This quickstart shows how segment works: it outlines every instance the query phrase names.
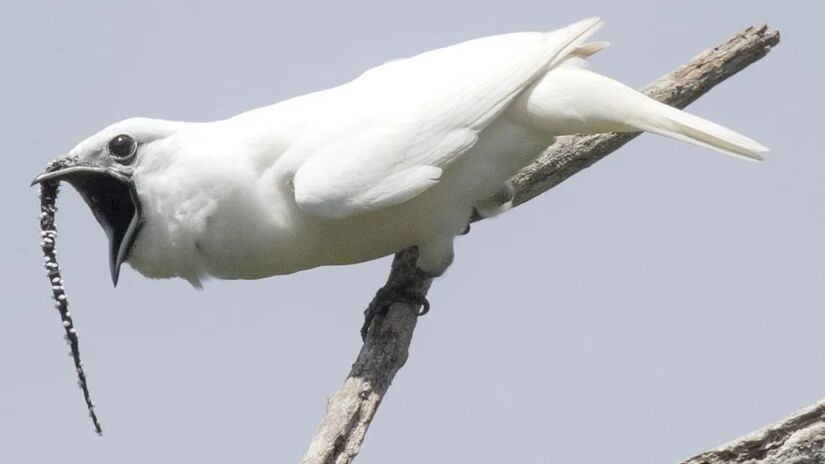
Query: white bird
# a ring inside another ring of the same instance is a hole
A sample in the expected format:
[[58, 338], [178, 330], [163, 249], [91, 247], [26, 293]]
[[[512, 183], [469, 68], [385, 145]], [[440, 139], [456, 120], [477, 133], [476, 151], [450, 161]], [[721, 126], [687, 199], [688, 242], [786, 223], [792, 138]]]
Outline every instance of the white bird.
[[225, 279], [255, 279], [322, 266], [364, 262], [417, 245], [419, 269], [430, 276], [442, 275], [453, 259], [453, 239], [466, 229], [474, 212], [486, 217], [508, 209], [513, 194], [507, 181], [560, 135], [620, 131], [649, 131], [755, 161], [766, 148], [751, 139], [716, 124], [655, 101], [618, 82], [588, 70], [583, 59], [607, 46], [606, 42], [587, 42], [602, 23], [593, 17], [552, 32], [515, 33], [477, 39], [377, 66], [344, 85], [291, 99], [216, 122], [196, 123], [137, 118], [121, 121], [84, 140], [34, 181], [66, 180], [80, 192], [109, 236], [111, 273], [115, 284], [123, 261], [150, 278], [182, 277], [197, 287], [207, 275]]

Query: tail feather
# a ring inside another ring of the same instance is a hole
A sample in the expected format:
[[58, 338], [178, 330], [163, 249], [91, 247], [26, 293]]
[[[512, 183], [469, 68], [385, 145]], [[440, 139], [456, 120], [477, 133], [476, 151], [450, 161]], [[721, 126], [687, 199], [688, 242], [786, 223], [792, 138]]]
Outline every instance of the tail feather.
[[520, 95], [508, 112], [511, 116], [535, 129], [557, 135], [590, 133], [648, 131], [708, 148], [724, 153], [752, 160], [762, 160], [760, 153], [767, 152], [767, 148], [750, 138], [715, 123], [656, 101], [621, 83], [588, 70], [581, 65], [581, 60], [570, 60], [552, 69], [541, 79]]
[[761, 153], [767, 152], [768, 148], [749, 138], [725, 127], [689, 113], [655, 102], [659, 107], [654, 118], [647, 122], [639, 122], [638, 127], [644, 130], [691, 143], [724, 153], [757, 161], [763, 161]]
[[603, 21], [597, 17], [591, 17], [550, 32], [546, 33], [548, 47], [554, 54], [553, 58], [548, 61], [548, 69], [551, 69], [568, 58], [568, 57], [577, 53], [583, 53], [587, 54], [588, 50], [593, 49], [591, 54], [606, 46], [606, 42], [600, 42], [588, 44], [584, 42], [603, 26]]
[[609, 42], [603, 41], [593, 41], [595, 42], [586, 43], [579, 46], [573, 50], [570, 54], [573, 56], [581, 58], [586, 58], [602, 50], [610, 45]]

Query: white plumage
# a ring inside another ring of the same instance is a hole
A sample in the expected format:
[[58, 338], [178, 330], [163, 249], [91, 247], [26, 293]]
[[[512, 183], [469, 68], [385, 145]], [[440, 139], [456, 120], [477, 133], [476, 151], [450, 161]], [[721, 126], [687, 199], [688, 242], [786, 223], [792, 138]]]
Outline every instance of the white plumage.
[[182, 277], [197, 285], [204, 276], [248, 279], [289, 273], [318, 266], [362, 262], [417, 245], [420, 251], [419, 268], [432, 275], [439, 275], [451, 264], [453, 239], [465, 229], [474, 210], [489, 216], [509, 207], [509, 178], [533, 159], [560, 134], [647, 130], [753, 160], [766, 149], [753, 140], [718, 125], [654, 101], [617, 82], [585, 69], [583, 58], [607, 46], [602, 42], [586, 42], [602, 23], [596, 19], [588, 19], [549, 33], [518, 33], [478, 39], [379, 66], [342, 86], [292, 99], [217, 122], [195, 124], [134, 118], [112, 125], [74, 148], [69, 156], [101, 156], [112, 137], [128, 133], [137, 143], [137, 153], [130, 167], [143, 221], [128, 255], [128, 263], [148, 277]]

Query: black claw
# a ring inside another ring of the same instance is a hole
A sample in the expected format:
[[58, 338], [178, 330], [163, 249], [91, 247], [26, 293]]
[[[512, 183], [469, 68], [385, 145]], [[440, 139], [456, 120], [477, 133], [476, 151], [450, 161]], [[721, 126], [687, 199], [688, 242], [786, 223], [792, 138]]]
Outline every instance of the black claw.
[[408, 302], [422, 306], [417, 316], [422, 316], [428, 313], [430, 309], [430, 304], [426, 297], [418, 293], [407, 290], [403, 282], [399, 283], [389, 283], [377, 291], [375, 296], [367, 308], [364, 312], [365, 317], [360, 332], [362, 341], [365, 341], [370, 327], [377, 316], [386, 316], [392, 304], [396, 302]]
[[430, 309], [430, 304], [427, 298], [421, 295], [414, 295], [418, 298], [415, 302], [421, 306], [421, 308], [418, 314], [419, 317], [424, 315], [428, 313]]
[[378, 293], [376, 296], [368, 306], [364, 313], [364, 321], [360, 330], [362, 341], [366, 341], [367, 334], [372, 323], [376, 316], [380, 314], [385, 315], [390, 305], [382, 305], [377, 302], [378, 298]]
[[365, 317], [364, 322], [360, 330], [360, 334], [363, 342], [365, 342], [369, 329], [374, 318], [375, 314], [370, 312], [369, 306], [365, 312]]

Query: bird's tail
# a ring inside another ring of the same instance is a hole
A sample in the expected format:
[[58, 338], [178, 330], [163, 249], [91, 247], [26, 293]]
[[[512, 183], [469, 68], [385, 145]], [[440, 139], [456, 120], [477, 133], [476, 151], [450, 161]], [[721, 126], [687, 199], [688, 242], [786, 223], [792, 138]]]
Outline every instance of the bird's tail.
[[552, 69], [518, 98], [510, 109], [510, 114], [538, 130], [558, 135], [583, 133], [624, 132], [646, 131], [685, 141], [721, 152], [753, 160], [763, 160], [759, 153], [769, 151], [766, 147], [743, 135], [707, 120], [656, 101], [619, 82], [585, 69], [583, 60], [574, 57]]

